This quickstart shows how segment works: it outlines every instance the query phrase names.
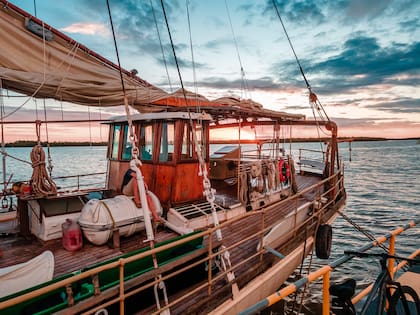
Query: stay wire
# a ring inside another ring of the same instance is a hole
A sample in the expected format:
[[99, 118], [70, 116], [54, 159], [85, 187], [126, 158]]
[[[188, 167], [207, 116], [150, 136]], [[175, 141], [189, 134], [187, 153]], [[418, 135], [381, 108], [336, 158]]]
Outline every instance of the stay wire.
[[[241, 59], [239, 51], [238, 43], [235, 35], [231, 18], [229, 8], [227, 2], [227, 0], [225, 0], [225, 5], [229, 22], [231, 31], [235, 46], [238, 59], [240, 66], [241, 76], [241, 80], [242, 88], [245, 93], [245, 99], [249, 96], [246, 95], [247, 91], [249, 94], [249, 90], [247, 82], [243, 65]], [[252, 97], [248, 97], [250, 98], [252, 98]]]
[[150, 5], [152, 9], [153, 18], [154, 18], [155, 27], [157, 32], [158, 40], [159, 40], [162, 57], [164, 64], [167, 76], [170, 89], [171, 92], [173, 92], [173, 89], [169, 73], [166, 59], [165, 55], [161, 38], [158, 25], [157, 22], [157, 20], [152, 0], [148, 0], [150, 1]]
[[1, 91], [0, 100], [0, 111], [1, 131], [1, 143], [2, 161], [3, 181], [4, 185], [4, 189], [5, 191], [7, 187], [6, 182], [6, 152], [5, 148], [4, 129], [4, 122], [3, 124], [5, 110], [4, 112], [3, 92], [2, 80], [0, 77], [0, 93]]
[[[178, 74], [182, 90], [184, 100], [186, 105], [187, 111], [189, 118], [189, 122], [191, 129], [194, 143], [196, 147], [197, 159], [198, 157], [200, 169], [199, 175], [203, 177], [203, 181], [204, 193], [212, 209], [215, 213], [216, 211], [214, 204], [214, 189], [212, 189], [210, 180], [208, 178], [207, 173], [207, 167], [201, 152], [201, 146], [199, 145], [196, 133], [196, 129], [192, 120], [191, 112], [183, 82], [177, 57], [167, 17], [166, 12], [164, 5], [163, 0], [161, 0], [161, 5], [165, 20], [173, 53]], [[217, 229], [216, 232], [217, 237], [219, 240], [223, 239], [221, 229]], [[216, 228], [219, 224], [215, 222]], [[216, 217], [214, 220], [218, 219]]]
[[47, 115], [46, 104], [45, 99], [43, 99], [43, 109], [44, 113], [45, 129], [47, 146], [48, 164], [47, 168], [49, 172], [49, 176], [51, 177], [53, 168], [52, 161], [50, 146], [49, 138], [48, 123]]
[[[186, 0], [186, 5], [187, 17], [189, 33], [190, 47], [192, 63], [193, 75], [193, 81], [194, 91], [197, 95], [198, 91], [197, 86], [196, 82], [197, 82], [196, 76], [196, 72], [195, 63], [193, 46], [192, 37], [191, 25], [190, 21], [189, 6], [189, 0]], [[200, 109], [197, 105], [197, 112], [200, 112]]]
[[189, 122], [192, 134], [193, 134], [194, 143], [196, 144], [196, 149], [198, 157], [200, 163], [200, 167], [205, 167], [205, 164], [203, 158], [202, 158], [200, 149], [198, 146], [198, 142], [193, 122], [189, 103], [187, 97], [179, 65], [178, 60], [173, 42], [172, 35], [170, 29], [169, 24], [164, 5], [163, 0], [161, 0], [161, 5], [168, 33], [173, 54], [178, 75], [180, 82], [181, 87], [183, 96], [186, 106], [187, 111], [189, 118]]
[[278, 9], [276, 2], [276, 0], [272, 0], [273, 5], [275, 9], [277, 15], [279, 19], [283, 29], [288, 41], [294, 55], [297, 63], [299, 67], [301, 73], [308, 89], [311, 91], [311, 87], [303, 71], [303, 69], [298, 58], [292, 43], [290, 39], [284, 24]]
[[188, 112], [189, 112], [189, 108], [187, 100], [186, 92], [185, 91], [181, 73], [180, 74], [180, 69], [174, 46], [172, 37], [167, 17], [166, 12], [164, 5], [163, 0], [161, 0], [161, 5], [165, 21], [168, 32], [168, 35], [170, 40], [171, 46], [172, 51], [174, 56], [175, 62], [176, 67], [182, 90], [183, 95], [186, 102]]
[[111, 28], [113, 37], [114, 45], [116, 51], [116, 55], [118, 64], [120, 77], [123, 93], [124, 102], [124, 106], [126, 113], [127, 118], [129, 127], [130, 139], [130, 141], [132, 145], [132, 153], [135, 154], [139, 153], [134, 151], [138, 151], [136, 142], [137, 142], [133, 128], [132, 120], [129, 107], [125, 86], [123, 78], [121, 65], [120, 61], [118, 48], [115, 33], [112, 17], [109, 2], [109, 0], [107, 0], [107, 7]]
[[126, 95], [125, 86], [122, 74], [120, 61], [118, 48], [116, 40], [115, 32], [113, 22], [111, 13], [110, 9], [109, 0], [107, 0], [107, 5], [108, 13], [110, 21], [111, 28], [112, 30], [114, 46], [116, 51], [117, 62], [118, 62], [120, 78], [124, 96]]
[[301, 74], [309, 91], [310, 95], [310, 101], [312, 106], [318, 105], [316, 107], [316, 108], [320, 116], [320, 117], [324, 119], [323, 115], [325, 115], [325, 117], [329, 122], [330, 120], [324, 109], [322, 105], [318, 99], [315, 93], [312, 92], [312, 88], [309, 83], [306, 77], [302, 67], [299, 59], [295, 51], [294, 47], [288, 34], [280, 14], [276, 3], [276, 0], [272, 0], [273, 5], [275, 9], [277, 15], [282, 26], [284, 32], [288, 41], [297, 63]]

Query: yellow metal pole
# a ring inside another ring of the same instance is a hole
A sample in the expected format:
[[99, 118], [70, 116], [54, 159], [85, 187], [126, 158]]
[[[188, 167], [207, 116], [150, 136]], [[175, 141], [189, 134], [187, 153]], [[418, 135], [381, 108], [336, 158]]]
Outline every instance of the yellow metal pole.
[[325, 315], [329, 315], [330, 313], [330, 296], [329, 292], [330, 280], [330, 271], [328, 270], [323, 276], [323, 310], [322, 314]]
[[125, 299], [124, 292], [124, 260], [122, 259], [119, 260], [120, 264], [119, 272], [120, 280], [119, 286], [120, 302], [120, 315], [124, 315], [124, 303]]
[[[391, 255], [395, 255], [395, 241], [396, 235], [392, 235], [390, 238], [389, 245], [390, 243], [389, 250], [389, 254]], [[389, 258], [388, 261], [388, 269], [392, 279], [393, 279], [394, 275], [394, 260], [393, 258]]]

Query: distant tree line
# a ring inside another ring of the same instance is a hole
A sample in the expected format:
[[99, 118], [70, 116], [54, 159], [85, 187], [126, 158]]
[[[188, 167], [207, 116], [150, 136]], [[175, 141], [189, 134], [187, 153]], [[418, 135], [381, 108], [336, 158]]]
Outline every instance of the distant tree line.
[[[108, 142], [49, 142], [50, 147], [75, 146], [106, 146]], [[38, 144], [38, 142], [36, 141], [19, 140], [14, 142], [5, 144], [6, 147], [32, 147]], [[47, 146], [47, 142], [41, 142], [42, 147], [43, 146]]]

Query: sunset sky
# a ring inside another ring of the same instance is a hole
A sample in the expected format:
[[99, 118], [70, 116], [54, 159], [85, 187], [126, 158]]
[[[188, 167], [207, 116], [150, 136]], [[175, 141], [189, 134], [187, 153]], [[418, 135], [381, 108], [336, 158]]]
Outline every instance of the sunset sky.
[[[330, 118], [338, 123], [340, 136], [357, 136], [399, 138], [420, 136], [420, 2], [412, 0], [388, 1], [355, 0], [329, 1], [276, 0], [279, 11], [308, 81], [319, 98]], [[312, 116], [308, 100], [308, 92], [271, 0], [189, 0], [171, 0], [164, 3], [185, 87], [211, 99], [222, 96], [233, 95], [249, 98], [261, 103], [267, 108]], [[168, 91], [177, 89], [180, 85], [162, 12], [160, 1], [110, 0], [110, 4], [122, 66], [127, 69], [137, 69], [138, 76]], [[36, 13], [33, 1], [13, 0], [11, 2], [32, 14], [105, 57], [116, 63], [116, 57], [105, 0], [36, 1]], [[106, 141], [107, 128], [98, 129], [95, 123], [78, 128], [52, 124], [48, 126], [50, 140]], [[121, 108], [99, 110], [78, 106], [68, 106], [55, 101], [47, 101], [48, 119], [96, 118], [123, 113]], [[43, 101], [29, 102], [13, 116], [13, 120], [26, 120], [38, 114], [43, 119]], [[14, 135], [7, 140], [34, 139], [34, 127], [27, 125], [12, 130]], [[241, 89], [241, 64], [244, 71], [247, 89]], [[6, 112], [12, 110], [10, 106], [18, 100], [5, 100]], [[187, 3], [190, 17], [190, 34], [187, 13]], [[192, 66], [192, 53], [194, 58], [195, 72]]]

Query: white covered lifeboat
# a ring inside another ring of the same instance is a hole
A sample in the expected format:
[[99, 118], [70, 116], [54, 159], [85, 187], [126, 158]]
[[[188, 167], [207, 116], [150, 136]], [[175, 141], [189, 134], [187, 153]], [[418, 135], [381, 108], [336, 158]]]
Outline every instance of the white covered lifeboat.
[[[137, 232], [145, 229], [143, 211], [142, 207], [137, 207], [132, 197], [123, 195], [119, 195], [113, 198], [101, 200], [95, 199], [89, 200], [84, 206], [78, 221], [85, 237], [92, 243], [96, 245], [103, 245], [111, 238], [115, 229], [119, 229], [119, 236], [129, 236]], [[156, 195], [148, 190], [149, 198], [149, 207], [156, 211], [158, 216], [162, 216], [162, 208], [159, 200]]]

